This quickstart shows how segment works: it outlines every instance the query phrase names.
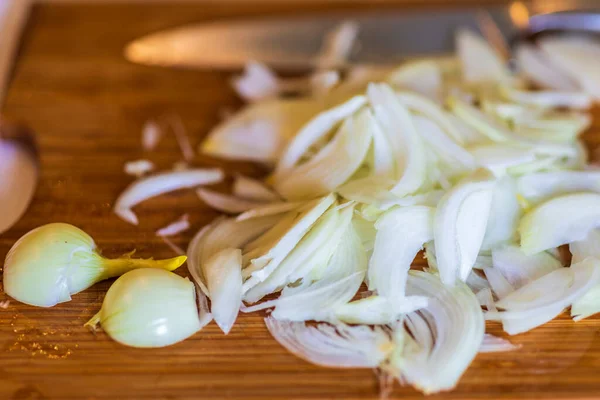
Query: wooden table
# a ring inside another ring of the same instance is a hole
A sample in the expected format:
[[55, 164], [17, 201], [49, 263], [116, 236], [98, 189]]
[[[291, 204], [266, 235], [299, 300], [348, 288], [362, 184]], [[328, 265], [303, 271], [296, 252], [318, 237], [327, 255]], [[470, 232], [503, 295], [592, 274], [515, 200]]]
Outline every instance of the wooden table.
[[[208, 4], [166, 5], [42, 5], [34, 7], [3, 113], [9, 118], [25, 122], [38, 133], [41, 147], [41, 180], [35, 199], [26, 216], [11, 230], [0, 237], [0, 259], [20, 235], [42, 224], [59, 221], [75, 224], [93, 235], [107, 256], [116, 256], [137, 247], [139, 256], [171, 257], [171, 250], [154, 236], [154, 231], [185, 212], [191, 212], [194, 231], [218, 215], [204, 206], [193, 193], [178, 193], [149, 201], [138, 208], [141, 224], [136, 228], [121, 221], [111, 213], [112, 202], [131, 179], [122, 172], [123, 162], [148, 156], [162, 168], [168, 168], [180, 158], [175, 141], [169, 137], [150, 155], [140, 149], [140, 130], [145, 120], [170, 112], [180, 114], [196, 143], [219, 119], [220, 111], [240, 105], [228, 85], [229, 73], [217, 71], [179, 71], [131, 65], [120, 56], [124, 43], [143, 34], [188, 22], [253, 14], [304, 12], [315, 10], [316, 3], [220, 5], [216, 2]], [[104, 294], [112, 282], [105, 282], [74, 296], [73, 301], [48, 309], [29, 307], [12, 300], [7, 310], [0, 310], [0, 399], [107, 399], [144, 398], [185, 399], [207, 398], [282, 399], [351, 399], [378, 398], [378, 382], [371, 370], [325, 370], [291, 356], [268, 335], [260, 314], [242, 315], [229, 335], [223, 335], [214, 323], [182, 343], [164, 349], [144, 350], [122, 347], [102, 333], [94, 335], [82, 326], [99, 308]], [[566, 315], [540, 328], [511, 340], [522, 345], [520, 352], [479, 355], [454, 391], [431, 399], [600, 398], [600, 319], [596, 317], [574, 324]], [[222, 166], [256, 176], [262, 172], [259, 167], [204, 158], [196, 161], [197, 166]], [[411, 399], [422, 397], [417, 391], [396, 384], [392, 397]], [[598, 143], [600, 128], [598, 122], [587, 137], [591, 147]], [[361, 5], [330, 4], [319, 8], [357, 8]], [[175, 240], [184, 247], [193, 231]], [[498, 325], [490, 325], [491, 332], [500, 333]], [[0, 301], [8, 298], [1, 292]]]

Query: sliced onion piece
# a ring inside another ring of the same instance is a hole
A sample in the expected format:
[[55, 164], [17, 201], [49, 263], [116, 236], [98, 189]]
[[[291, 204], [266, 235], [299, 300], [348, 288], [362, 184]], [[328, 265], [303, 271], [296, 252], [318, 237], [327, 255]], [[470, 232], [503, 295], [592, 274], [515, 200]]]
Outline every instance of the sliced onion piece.
[[517, 246], [513, 245], [510, 245], [499, 248], [493, 249], [492, 254], [494, 268], [500, 271], [513, 288], [517, 289], [553, 271], [562, 267], [562, 263], [548, 252], [542, 252], [531, 255], [527, 255]]
[[436, 103], [428, 98], [415, 93], [405, 92], [400, 92], [396, 94], [402, 104], [414, 113], [417, 113], [429, 119], [439, 126], [452, 140], [461, 145], [465, 143], [465, 134], [461, 131], [461, 127], [457, 124], [455, 119]]
[[600, 194], [590, 193], [575, 193], [554, 198], [538, 206], [527, 213], [521, 220], [518, 228], [521, 238], [521, 247], [524, 253], [530, 255], [576, 241], [583, 240], [589, 233], [593, 229], [600, 225]]
[[554, 66], [550, 60], [546, 58], [542, 51], [530, 44], [520, 44], [517, 48], [515, 54], [515, 58], [520, 69], [526, 76], [526, 77], [542, 87], [558, 90], [571, 91], [576, 90], [577, 86], [573, 79]]
[[274, 173], [275, 177], [284, 174], [293, 168], [300, 160], [305, 153], [316, 143], [322, 139], [341, 122], [364, 106], [367, 99], [363, 96], [356, 96], [344, 103], [317, 115], [299, 130], [287, 147], [283, 153]]
[[371, 143], [375, 121], [370, 111], [366, 109], [359, 112], [354, 116], [346, 119], [332, 140], [311, 159], [295, 167], [280, 175], [275, 176], [274, 185], [278, 193], [289, 199], [309, 199], [329, 193], [348, 180], [360, 166], [366, 156]]
[[237, 175], [234, 181], [232, 191], [234, 195], [240, 198], [261, 202], [275, 202], [280, 200], [279, 196], [262, 182], [242, 175]]
[[[252, 266], [250, 275], [258, 281], [263, 282], [274, 271], [311, 228], [314, 224], [336, 200], [335, 195], [331, 194], [320, 199], [313, 201], [306, 209], [303, 213], [294, 220], [294, 224], [284, 231], [282, 235], [276, 239], [276, 243], [264, 253], [255, 258], [250, 261]], [[246, 286], [245, 290], [249, 289]]]
[[183, 214], [179, 219], [164, 227], [156, 231], [156, 235], [165, 237], [168, 236], [173, 236], [185, 231], [190, 228], [189, 218], [189, 214]]
[[574, 264], [582, 261], [588, 257], [594, 257], [600, 259], [600, 229], [594, 229], [582, 240], [573, 242], [569, 244], [569, 249], [572, 255], [572, 260], [570, 261]]
[[244, 301], [254, 303], [263, 297], [297, 281], [303, 277], [307, 276], [310, 270], [321, 264], [326, 265], [333, 252], [337, 247], [342, 234], [350, 223], [353, 215], [354, 207], [348, 207], [341, 211], [334, 208], [326, 212], [314, 225], [298, 244], [265, 281], [257, 284], [244, 294]]
[[399, 180], [391, 190], [395, 195], [399, 197], [416, 192], [425, 182], [427, 173], [427, 159], [423, 142], [419, 136], [410, 113], [399, 101], [390, 87], [383, 84], [370, 84], [367, 91], [368, 96], [376, 118], [387, 136], [396, 161], [396, 176]]
[[[407, 315], [407, 328], [400, 325], [396, 326], [395, 337], [402, 340], [395, 339], [398, 350], [393, 353], [390, 360], [391, 367], [399, 378], [411, 384], [426, 394], [436, 393], [454, 388], [460, 378], [480, 349], [484, 336], [485, 325], [482, 312], [476, 297], [464, 283], [460, 282], [452, 287], [444, 285], [437, 276], [419, 271], [410, 271], [406, 294], [429, 297], [429, 303], [426, 308]], [[401, 335], [397, 331], [406, 329], [405, 334]]]
[[512, 293], [515, 289], [501, 272], [500, 270], [492, 267], [485, 267], [483, 270], [491, 288], [497, 298], [501, 299]]
[[205, 294], [208, 294], [202, 270], [202, 265], [206, 263], [209, 259], [222, 250], [229, 248], [240, 248], [248, 243], [262, 234], [274, 225], [280, 220], [280, 216], [268, 216], [270, 217], [257, 218], [250, 221], [237, 221], [231, 218], [221, 218], [214, 221], [209, 225], [201, 229], [194, 237], [190, 243], [187, 250], [187, 263], [188, 269], [194, 280], [200, 287]]
[[573, 192], [580, 192], [584, 191], [595, 192], [600, 192], [600, 171], [554, 171], [550, 172], [541, 172], [522, 176], [517, 180], [519, 194], [523, 196], [530, 202], [535, 204], [549, 199], [556, 196]]
[[405, 63], [390, 73], [386, 80], [389, 84], [398, 89], [406, 89], [414, 91], [435, 101], [441, 93], [442, 79], [442, 72], [440, 66], [434, 60], [418, 60], [416, 61], [410, 61]]
[[220, 182], [223, 178], [223, 172], [219, 169], [192, 169], [184, 171], [166, 172], [140, 179], [129, 185], [116, 201], [114, 211], [121, 219], [134, 225], [138, 225], [138, 218], [131, 209], [133, 207], [139, 203], [147, 199], [176, 190]]
[[234, 88], [240, 97], [249, 102], [263, 100], [275, 97], [279, 94], [279, 89], [278, 79], [270, 69], [264, 65], [253, 61], [246, 64], [243, 75], [235, 78], [232, 82]]
[[582, 92], [539, 91], [528, 91], [511, 88], [505, 85], [501, 89], [501, 93], [509, 100], [517, 103], [545, 108], [559, 108], [582, 109], [587, 109], [591, 107], [592, 103], [592, 97]]
[[319, 321], [336, 321], [335, 309], [351, 300], [358, 290], [364, 278], [367, 267], [367, 259], [352, 225], [349, 225], [327, 264], [322, 277], [314, 283], [304, 279], [300, 286], [294, 287], [288, 286], [282, 292], [279, 298], [246, 308], [245, 312], [251, 312], [266, 308], [275, 307], [272, 313], [272, 318], [296, 321], [314, 320]]
[[139, 178], [147, 174], [155, 169], [155, 164], [148, 160], [142, 159], [140, 160], [130, 161], [125, 163], [124, 168], [124, 172], [129, 175]]
[[463, 79], [468, 83], [500, 82], [509, 80], [510, 74], [506, 67], [504, 62], [499, 54], [480, 36], [467, 29], [458, 29], [456, 36], [456, 47], [462, 68]]
[[306, 204], [306, 202], [276, 202], [278, 203], [264, 204], [256, 207], [241, 214], [236, 218], [238, 221], [242, 221], [259, 217], [263, 217], [281, 214], [297, 209]]
[[211, 257], [207, 262], [202, 265], [202, 271], [205, 278], [207, 287], [211, 301], [211, 313], [217, 324], [226, 335], [229, 332], [235, 321], [241, 304], [242, 292], [242, 280], [241, 269], [242, 257], [240, 249], [228, 248], [220, 251]]
[[579, 321], [591, 316], [600, 312], [600, 284], [597, 284], [588, 291], [581, 297], [573, 302], [571, 309], [571, 315], [574, 321]]
[[482, 246], [482, 250], [490, 250], [501, 245], [516, 240], [518, 224], [522, 213], [518, 200], [516, 183], [513, 179], [506, 177], [498, 181], [493, 191], [491, 207]]
[[493, 144], [485, 144], [473, 146], [468, 149], [476, 160], [477, 164], [488, 169], [498, 177], [502, 177], [508, 173], [509, 168], [532, 162], [536, 160], [535, 154], [532, 150], [515, 146], [495, 143]]
[[380, 296], [388, 299], [395, 306], [401, 307], [405, 297], [406, 280], [412, 262], [425, 243], [433, 239], [433, 224], [435, 212], [434, 208], [422, 206], [414, 206], [390, 210], [381, 216], [374, 225], [377, 230], [373, 253], [370, 260], [368, 273], [369, 289], [377, 292]]
[[388, 356], [393, 347], [389, 334], [384, 329], [376, 327], [339, 325], [335, 326], [324, 324], [313, 326], [308, 326], [301, 322], [279, 321], [273, 318], [266, 318], [265, 322], [269, 331], [275, 339], [280, 344], [293, 354], [300, 358], [317, 365], [336, 368], [377, 368]]
[[428, 298], [423, 296], [416, 296], [404, 297], [401, 302], [394, 304], [387, 298], [380, 296], [371, 296], [366, 298], [347, 303], [336, 308], [335, 313], [336, 318], [344, 323], [374, 325], [392, 324], [401, 318], [402, 314], [421, 309], [427, 306], [428, 302]]
[[494, 182], [485, 171], [480, 170], [470, 177], [463, 180], [443, 196], [436, 210], [434, 221], [434, 238], [438, 269], [442, 280], [446, 284], [453, 284], [457, 277], [464, 281], [469, 274], [482, 244], [492, 201]]
[[486, 353], [503, 352], [517, 350], [522, 346], [512, 344], [511, 342], [505, 339], [489, 334], [485, 334], [483, 341], [479, 350], [479, 353]]
[[308, 121], [322, 109], [321, 103], [312, 99], [281, 99], [250, 104], [231, 117], [214, 128], [208, 135], [201, 145], [199, 151], [205, 154], [230, 159], [272, 163], [276, 162], [287, 143]]
[[226, 213], [235, 214], [250, 210], [260, 206], [265, 203], [244, 199], [234, 196], [217, 192], [209, 189], [200, 188], [195, 191], [202, 201], [212, 208]]
[[511, 293], [496, 303], [497, 307], [505, 309], [507, 311], [490, 312], [486, 313], [486, 319], [518, 323], [509, 330], [505, 324], [505, 331], [511, 335], [524, 332], [549, 321], [558, 315], [568, 306], [581, 297], [600, 282], [600, 262], [592, 257], [573, 265], [569, 268], [562, 268], [554, 271], [530, 283]]
[[[578, 263], [584, 260], [588, 257], [593, 257], [600, 260], [600, 230], [596, 229], [591, 231], [584, 240], [571, 243], [569, 247], [572, 254], [572, 264]], [[600, 284], [590, 289], [586, 294], [572, 304], [571, 311], [571, 315], [575, 321], [578, 321], [600, 312]]]

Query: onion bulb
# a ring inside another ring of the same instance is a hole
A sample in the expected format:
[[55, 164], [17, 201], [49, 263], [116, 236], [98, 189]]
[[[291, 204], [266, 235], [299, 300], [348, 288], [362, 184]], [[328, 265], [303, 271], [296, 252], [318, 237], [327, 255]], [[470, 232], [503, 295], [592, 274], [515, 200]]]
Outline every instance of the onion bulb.
[[93, 326], [100, 323], [104, 331], [113, 339], [128, 346], [145, 348], [152, 347], [164, 347], [181, 341], [199, 331], [202, 327], [197, 308], [194, 284], [187, 279], [170, 272], [158, 269], [139, 269], [127, 273], [115, 281], [106, 294], [101, 309], [86, 325]]
[[133, 259], [128, 255], [115, 259], [108, 259], [101, 256], [92, 237], [77, 227], [63, 223], [51, 223], [32, 230], [19, 239], [10, 250], [5, 260], [3, 278], [5, 292], [15, 299], [30, 305], [48, 307], [71, 300], [71, 295], [84, 290], [98, 282], [119, 275], [136, 268], [152, 268], [174, 270], [186, 261], [185, 256], [164, 260], [142, 259]]

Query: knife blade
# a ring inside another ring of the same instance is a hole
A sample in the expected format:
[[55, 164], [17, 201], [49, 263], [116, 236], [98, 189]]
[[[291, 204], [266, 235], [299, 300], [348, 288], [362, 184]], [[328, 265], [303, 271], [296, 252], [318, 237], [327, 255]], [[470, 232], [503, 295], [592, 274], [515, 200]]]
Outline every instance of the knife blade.
[[[426, 12], [396, 11], [328, 14], [316, 16], [277, 18], [263, 18], [247, 20], [231, 20], [186, 26], [151, 34], [131, 42], [125, 49], [125, 56], [128, 61], [149, 65], [194, 68], [215, 68], [238, 69], [250, 60], [259, 61], [278, 69], [301, 69], [314, 67], [317, 62], [319, 51], [323, 37], [342, 22], [350, 20], [356, 22], [359, 27], [356, 50], [350, 55], [349, 64], [394, 64], [406, 58], [450, 54], [454, 45], [454, 33], [459, 26], [479, 31], [478, 20], [478, 9], [453, 10]], [[509, 7], [495, 7], [486, 10], [506, 38], [517, 32], [518, 27], [511, 17]]]

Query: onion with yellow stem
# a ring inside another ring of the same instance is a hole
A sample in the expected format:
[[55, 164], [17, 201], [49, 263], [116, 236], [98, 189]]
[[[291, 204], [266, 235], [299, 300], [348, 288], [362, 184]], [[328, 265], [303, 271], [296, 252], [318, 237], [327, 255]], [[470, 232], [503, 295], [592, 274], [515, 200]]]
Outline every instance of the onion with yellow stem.
[[133, 259], [128, 255], [115, 259], [108, 259], [101, 256], [92, 237], [77, 227], [64, 223], [52, 223], [37, 228], [27, 233], [14, 244], [5, 259], [3, 278], [5, 292], [16, 300], [35, 306], [48, 307], [71, 300], [71, 295], [86, 289], [99, 281], [118, 276], [136, 268], [152, 268], [173, 271], [187, 261], [185, 256], [163, 260], [143, 259]]

